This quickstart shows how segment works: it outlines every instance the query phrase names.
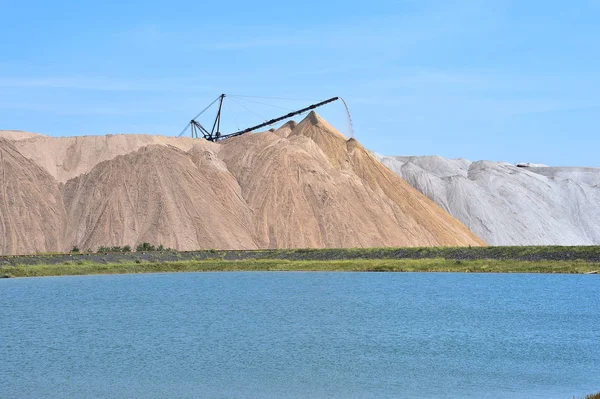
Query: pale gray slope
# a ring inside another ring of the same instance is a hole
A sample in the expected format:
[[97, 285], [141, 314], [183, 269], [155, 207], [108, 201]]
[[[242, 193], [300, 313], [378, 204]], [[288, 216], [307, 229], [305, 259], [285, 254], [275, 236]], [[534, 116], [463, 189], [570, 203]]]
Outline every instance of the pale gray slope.
[[447, 159], [435, 156], [415, 157], [395, 157], [377, 156], [384, 164], [463, 223], [490, 245], [585, 245], [600, 244], [600, 168], [517, 167], [511, 164], [485, 161], [473, 162], [462, 159]]
[[600, 185], [600, 168], [578, 167], [537, 167], [528, 169], [534, 172], [549, 177], [553, 177], [559, 179], [569, 179], [578, 182], [593, 186], [597, 186]]

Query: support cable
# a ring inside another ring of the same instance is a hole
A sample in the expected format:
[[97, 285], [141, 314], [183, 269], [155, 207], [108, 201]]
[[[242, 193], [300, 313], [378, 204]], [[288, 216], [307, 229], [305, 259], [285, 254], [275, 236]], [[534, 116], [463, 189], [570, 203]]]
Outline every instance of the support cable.
[[[221, 98], [221, 96], [219, 96], [213, 101], [205, 108], [201, 111], [193, 118], [192, 117], [192, 121], [196, 119], [200, 116], [205, 112]], [[190, 127], [191, 125], [191, 121], [182, 131], [177, 137], [181, 137]]]
[[234, 94], [228, 94], [226, 95], [231, 97], [246, 98], [251, 98], [270, 99], [281, 100], [302, 101], [307, 101], [311, 102], [316, 101], [315, 99], [295, 98], [274, 97], [262, 96], [253, 96]]
[[221, 96], [219, 96], [205, 108], [193, 118], [191, 119], [195, 119], [202, 115], [205, 112], [214, 104], [221, 99]]
[[233, 101], [236, 102], [236, 103], [247, 111], [255, 115], [264, 120], [267, 120], [267, 118], [265, 118], [262, 116], [251, 110], [233, 98], [229, 98]]
[[258, 104], [263, 105], [264, 105], [280, 109], [287, 111], [293, 111], [293, 109], [287, 108], [266, 103], [252, 100], [250, 100], [246, 98], [238, 98], [238, 100], [241, 100]]

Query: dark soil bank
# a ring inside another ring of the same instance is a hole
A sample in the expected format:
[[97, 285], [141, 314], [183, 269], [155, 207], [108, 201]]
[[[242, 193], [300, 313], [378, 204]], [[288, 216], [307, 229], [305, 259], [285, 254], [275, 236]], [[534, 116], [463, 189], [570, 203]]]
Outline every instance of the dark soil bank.
[[183, 252], [171, 251], [162, 251], [118, 253], [48, 254], [21, 256], [0, 256], [0, 266], [48, 264], [61, 264], [67, 262], [87, 261], [101, 264], [138, 261], [163, 262], [218, 259], [232, 260], [269, 259], [296, 260], [345, 260], [368, 259], [425, 259], [440, 258], [454, 260], [486, 260], [549, 261], [573, 261], [600, 262], [600, 246], [585, 246], [569, 247], [553, 246], [541, 247], [466, 247], [458, 248], [442, 247], [420, 248], [377, 248], [343, 249], [315, 249], [263, 250], [207, 250]]

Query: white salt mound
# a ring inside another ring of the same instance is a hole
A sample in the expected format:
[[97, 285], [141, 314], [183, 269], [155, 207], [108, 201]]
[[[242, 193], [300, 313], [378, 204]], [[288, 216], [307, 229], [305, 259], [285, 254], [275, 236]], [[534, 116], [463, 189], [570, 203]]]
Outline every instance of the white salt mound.
[[485, 161], [473, 162], [462, 159], [447, 159], [436, 156], [408, 157], [377, 156], [382, 162], [414, 187], [462, 222], [478, 236], [491, 245], [600, 245], [600, 168], [552, 167], [530, 164], [519, 167], [511, 164]]

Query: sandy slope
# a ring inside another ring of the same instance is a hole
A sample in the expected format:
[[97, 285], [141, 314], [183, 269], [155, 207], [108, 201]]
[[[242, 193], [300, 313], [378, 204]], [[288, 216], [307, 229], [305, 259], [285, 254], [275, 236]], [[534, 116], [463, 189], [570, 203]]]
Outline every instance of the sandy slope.
[[268, 132], [245, 136], [224, 142], [220, 154], [242, 188], [242, 193], [254, 214], [258, 242], [261, 247], [331, 247], [449, 245], [476, 245], [483, 244], [462, 225], [388, 170], [353, 139], [348, 140], [313, 112], [285, 135]]
[[[68, 250], [75, 246], [85, 249], [95, 249], [102, 245], [135, 245], [144, 241], [181, 249], [219, 248], [228, 249], [310, 247], [352, 247], [458, 245], [483, 245], [482, 241], [456, 220], [389, 170], [353, 139], [348, 140], [315, 114], [311, 114], [299, 124], [289, 123], [276, 131], [245, 135], [215, 144], [199, 139], [179, 139], [155, 136], [131, 135], [60, 138], [36, 137], [6, 143], [12, 154], [17, 149], [51, 173], [57, 180], [37, 168], [42, 183], [35, 183], [20, 192], [12, 192], [5, 197], [7, 202], [18, 196], [57, 197], [56, 181], [64, 182], [59, 202], [62, 207], [55, 212], [60, 221], [47, 224], [52, 228], [49, 238], [63, 231], [62, 250]], [[39, 247], [24, 240], [19, 247], [4, 245], [0, 248], [2, 252], [35, 252]], [[9, 227], [25, 235], [30, 234], [29, 224], [19, 224], [11, 217]], [[38, 186], [43, 192], [35, 194], [29, 192]], [[33, 163], [28, 161], [22, 164], [30, 168]], [[61, 220], [65, 228], [56, 228]]]
[[449, 159], [428, 156], [424, 157], [380, 157], [383, 163], [470, 228], [474, 232], [491, 245], [583, 245], [600, 244], [600, 187], [594, 186], [600, 182], [600, 168], [572, 168], [540, 167], [520, 168], [510, 164], [485, 161], [473, 162], [462, 159]]
[[10, 141], [0, 138], [0, 253], [7, 254], [57, 251], [63, 249], [62, 234], [66, 220], [64, 207], [57, 183], [47, 172], [30, 160], [21, 155]]
[[130, 245], [141, 242], [161, 243], [169, 247], [187, 250], [202, 248], [256, 248], [250, 212], [240, 195], [240, 190], [234, 178], [228, 173], [216, 156], [216, 146], [203, 140], [189, 154], [174, 147], [153, 145], [99, 164], [90, 172], [68, 181], [64, 189], [65, 204], [68, 214], [67, 236], [71, 244], [86, 248], [96, 248], [100, 245]]

